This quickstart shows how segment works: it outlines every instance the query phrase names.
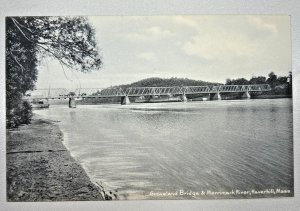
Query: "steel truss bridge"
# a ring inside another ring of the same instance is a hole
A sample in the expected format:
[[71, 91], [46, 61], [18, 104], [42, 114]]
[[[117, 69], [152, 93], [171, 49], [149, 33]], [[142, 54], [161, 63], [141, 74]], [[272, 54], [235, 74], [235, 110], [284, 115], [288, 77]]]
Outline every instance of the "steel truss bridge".
[[38, 89], [33, 91], [23, 98], [28, 100], [35, 99], [57, 99], [80, 98], [97, 98], [120, 97], [129, 97], [152, 96], [182, 95], [203, 94], [215, 94], [219, 95], [222, 93], [242, 93], [261, 92], [270, 91], [271, 87], [267, 84], [255, 84], [251, 85], [229, 85], [207, 86], [185, 86], [163, 87], [130, 87], [125, 89], [112, 87], [113, 88], [79, 88], [73, 91], [65, 88]]

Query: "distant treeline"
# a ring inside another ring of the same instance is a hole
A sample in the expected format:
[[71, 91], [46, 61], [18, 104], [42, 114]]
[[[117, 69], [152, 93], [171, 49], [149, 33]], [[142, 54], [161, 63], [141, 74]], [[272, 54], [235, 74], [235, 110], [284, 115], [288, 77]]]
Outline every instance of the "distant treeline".
[[199, 80], [193, 80], [185, 78], [178, 78], [174, 77], [167, 79], [160, 78], [156, 77], [151, 77], [153, 78], [149, 78], [138, 81], [130, 84], [115, 86], [116, 87], [120, 87], [123, 89], [125, 89], [129, 87], [163, 87], [182, 86], [202, 86], [217, 85], [221, 85], [220, 83], [216, 83], [203, 81]]
[[250, 80], [244, 79], [246, 78], [231, 79], [227, 79], [226, 81], [226, 85], [239, 85], [258, 84], [269, 84], [272, 89], [271, 91], [265, 93], [265, 94], [270, 95], [292, 95], [292, 71], [291, 73], [290, 71], [288, 76], [278, 76], [273, 72], [272, 72], [268, 74], [268, 78], [261, 76], [252, 77]]

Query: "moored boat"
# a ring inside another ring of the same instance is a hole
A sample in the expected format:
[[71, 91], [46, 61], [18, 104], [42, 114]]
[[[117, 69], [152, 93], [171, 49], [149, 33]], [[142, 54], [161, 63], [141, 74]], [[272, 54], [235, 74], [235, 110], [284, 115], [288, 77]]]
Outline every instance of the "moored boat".
[[49, 102], [47, 101], [49, 100], [44, 99], [41, 99], [37, 100], [33, 100], [31, 103], [32, 108], [36, 109], [40, 109], [49, 108], [50, 106]]

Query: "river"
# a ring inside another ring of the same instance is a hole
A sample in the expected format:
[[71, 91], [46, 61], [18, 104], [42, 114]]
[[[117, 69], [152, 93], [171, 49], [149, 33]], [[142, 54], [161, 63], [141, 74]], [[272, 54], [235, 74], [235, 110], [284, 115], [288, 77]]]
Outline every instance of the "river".
[[[246, 191], [251, 190], [260, 191], [268, 189], [284, 189], [293, 192], [293, 165], [292, 114], [292, 99], [261, 99], [257, 100], [248, 100], [164, 103], [120, 105], [78, 105], [76, 109], [71, 109], [64, 105], [52, 105], [46, 110], [35, 110], [35, 113], [49, 119], [59, 121], [59, 125], [64, 134], [64, 143], [74, 158], [80, 162], [92, 180], [102, 184], [106, 189], [115, 191], [120, 199], [154, 199], [231, 198], [260, 197], [249, 194], [241, 195], [237, 194], [236, 190]], [[236, 193], [230, 196], [209, 194], [209, 190], [219, 192], [232, 191]]]

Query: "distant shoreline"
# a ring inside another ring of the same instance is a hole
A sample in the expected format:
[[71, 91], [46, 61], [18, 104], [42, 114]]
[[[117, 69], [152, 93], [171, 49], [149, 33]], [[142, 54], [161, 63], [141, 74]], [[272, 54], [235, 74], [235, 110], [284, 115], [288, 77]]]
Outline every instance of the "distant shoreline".
[[92, 183], [90, 179], [82, 167], [71, 155], [63, 143], [63, 136], [58, 126], [51, 121], [40, 118], [35, 114], [31, 124], [22, 126], [16, 129], [7, 131], [7, 147], [6, 151], [7, 157], [7, 200], [12, 202], [21, 201], [84, 201], [88, 200], [91, 201], [108, 200], [112, 198], [98, 185]]
[[273, 99], [288, 98], [292, 98], [292, 95], [257, 95], [259, 96], [255, 96], [252, 98], [250, 99]]

